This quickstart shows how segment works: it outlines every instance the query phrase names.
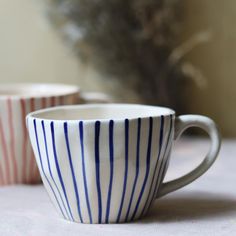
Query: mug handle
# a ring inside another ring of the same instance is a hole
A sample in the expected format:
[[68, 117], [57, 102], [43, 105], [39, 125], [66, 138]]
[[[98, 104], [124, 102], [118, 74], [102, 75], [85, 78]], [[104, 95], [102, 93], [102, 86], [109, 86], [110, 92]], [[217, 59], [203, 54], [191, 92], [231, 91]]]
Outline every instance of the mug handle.
[[78, 97], [78, 103], [85, 103], [87, 104], [92, 103], [110, 103], [112, 102], [112, 98], [107, 94], [99, 92], [79, 92]]
[[211, 146], [209, 151], [202, 163], [189, 173], [181, 177], [166, 183], [162, 183], [158, 192], [156, 196], [158, 198], [178, 189], [181, 188], [195, 180], [207, 171], [215, 161], [220, 149], [221, 144], [221, 140], [219, 132], [214, 121], [207, 117], [199, 115], [182, 115], [176, 118], [175, 132], [174, 139], [177, 140], [185, 130], [191, 127], [198, 127], [202, 129], [208, 133], [210, 137], [211, 141]]

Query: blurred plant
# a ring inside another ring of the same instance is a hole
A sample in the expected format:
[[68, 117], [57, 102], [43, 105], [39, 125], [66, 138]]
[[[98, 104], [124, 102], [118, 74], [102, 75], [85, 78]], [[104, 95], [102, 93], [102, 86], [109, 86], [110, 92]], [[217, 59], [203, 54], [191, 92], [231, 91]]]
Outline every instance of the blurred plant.
[[77, 55], [84, 61], [92, 64], [103, 74], [107, 77], [111, 76], [119, 79], [124, 86], [128, 86], [135, 89], [142, 98], [145, 103], [171, 106], [177, 109], [182, 109], [184, 102], [184, 89], [186, 88], [187, 78], [193, 78], [197, 85], [204, 86], [205, 81], [202, 73], [188, 62], [184, 60], [183, 56], [199, 43], [208, 40], [210, 34], [204, 33], [195, 36], [187, 42], [184, 43], [179, 46], [177, 41], [178, 35], [181, 31], [181, 21], [182, 5], [181, 0], [47, 0], [49, 3], [49, 15], [51, 19], [61, 31], [68, 39]]

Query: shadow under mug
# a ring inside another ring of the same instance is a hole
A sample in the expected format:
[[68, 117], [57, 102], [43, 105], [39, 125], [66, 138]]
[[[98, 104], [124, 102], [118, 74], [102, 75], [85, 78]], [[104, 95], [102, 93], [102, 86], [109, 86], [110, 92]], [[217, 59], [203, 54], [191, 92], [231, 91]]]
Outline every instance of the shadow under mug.
[[101, 101], [107, 98], [102, 94], [85, 93], [81, 95], [80, 89], [77, 86], [60, 84], [1, 84], [0, 89], [0, 185], [16, 184], [20, 183], [25, 184], [32, 184], [40, 182], [40, 177], [28, 136], [25, 123], [25, 118], [28, 113], [40, 109], [61, 105], [69, 105], [79, 103], [85, 103], [88, 101]]
[[[93, 105], [82, 105], [51, 108], [31, 113], [27, 117], [27, 124], [31, 142], [44, 185], [57, 209], [65, 219], [77, 222], [88, 223], [115, 223], [126, 222], [137, 219], [146, 214], [155, 199], [180, 188], [188, 184], [203, 174], [214, 163], [220, 148], [220, 137], [214, 122], [209, 118], [198, 115], [185, 115], [175, 118], [175, 112], [167, 108], [141, 105], [121, 104], [97, 104]], [[184, 130], [193, 126], [200, 127], [210, 135], [211, 141], [210, 150], [201, 164], [188, 174], [175, 180], [166, 183], [162, 183], [168, 167], [171, 148], [174, 140], [178, 138]]]

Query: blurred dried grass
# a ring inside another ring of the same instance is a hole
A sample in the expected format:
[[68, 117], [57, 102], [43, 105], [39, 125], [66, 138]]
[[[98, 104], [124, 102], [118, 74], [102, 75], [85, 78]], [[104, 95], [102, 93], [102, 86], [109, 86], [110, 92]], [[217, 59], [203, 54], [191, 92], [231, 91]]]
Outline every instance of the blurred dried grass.
[[186, 42], [182, 43], [177, 41], [178, 35], [182, 32], [181, 25], [182, 20], [181, 15], [183, 10], [181, 0], [82, 0], [48, 0], [48, 11], [50, 18], [59, 31], [65, 36], [70, 45], [81, 60], [92, 65], [107, 78], [117, 78], [123, 86], [136, 90], [144, 103], [171, 106], [179, 111], [184, 109], [186, 90], [190, 84], [194, 83], [200, 87], [206, 86], [206, 81], [200, 70], [196, 68], [189, 62], [184, 60], [184, 56], [198, 44], [209, 40], [210, 34], [206, 32], [200, 33], [195, 35]]

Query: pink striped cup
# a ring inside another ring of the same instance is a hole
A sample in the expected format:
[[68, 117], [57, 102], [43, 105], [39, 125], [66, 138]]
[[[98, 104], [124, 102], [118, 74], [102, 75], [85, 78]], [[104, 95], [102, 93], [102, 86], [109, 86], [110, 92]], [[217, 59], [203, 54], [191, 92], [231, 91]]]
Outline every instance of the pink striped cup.
[[[80, 90], [77, 86], [60, 84], [2, 84], [0, 88], [0, 186], [12, 184], [34, 184], [40, 182], [40, 177], [33, 153], [27, 133], [25, 122], [25, 116], [30, 112], [44, 108], [61, 105], [66, 105], [80, 103], [85, 103], [90, 98], [87, 93], [84, 100], [81, 94]], [[90, 100], [96, 100], [100, 101], [106, 99], [105, 97], [99, 97], [92, 96]]]

